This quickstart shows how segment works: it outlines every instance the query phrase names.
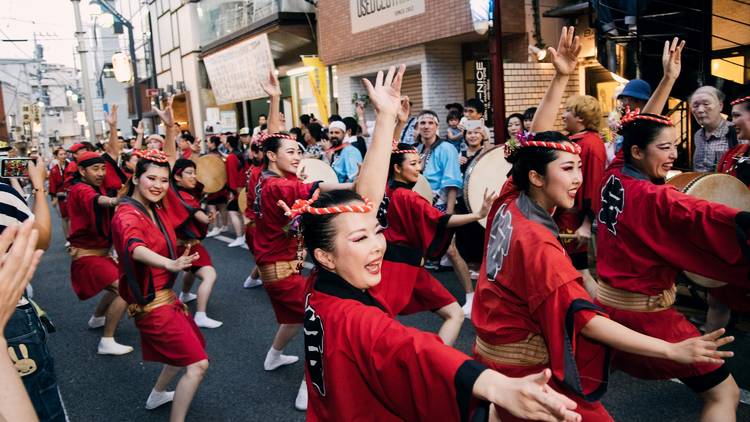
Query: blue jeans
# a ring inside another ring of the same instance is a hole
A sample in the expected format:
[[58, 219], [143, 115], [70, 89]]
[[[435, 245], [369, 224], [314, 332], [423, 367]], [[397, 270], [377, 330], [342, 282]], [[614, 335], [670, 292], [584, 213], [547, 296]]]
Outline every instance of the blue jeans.
[[8, 350], [12, 360], [21, 371], [28, 373], [21, 378], [40, 421], [65, 422], [66, 419], [55, 376], [53, 360], [49, 353], [46, 340], [47, 334], [33, 306], [29, 304], [17, 308], [5, 328], [4, 335], [7, 340], [8, 346], [12, 351]]

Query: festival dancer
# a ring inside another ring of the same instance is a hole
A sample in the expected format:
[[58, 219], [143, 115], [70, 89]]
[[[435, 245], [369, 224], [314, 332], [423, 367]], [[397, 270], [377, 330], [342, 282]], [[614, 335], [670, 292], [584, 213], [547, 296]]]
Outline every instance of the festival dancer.
[[238, 194], [240, 189], [246, 181], [245, 175], [247, 170], [246, 160], [240, 147], [239, 138], [233, 135], [227, 136], [226, 145], [230, 151], [226, 158], [225, 166], [227, 177], [227, 188], [229, 196], [227, 206], [227, 214], [235, 234], [235, 239], [227, 245], [230, 247], [235, 247], [240, 246], [245, 243], [243, 228], [243, 217], [240, 212], [238, 200]]
[[424, 260], [442, 256], [450, 244], [453, 233], [452, 228], [478, 221], [485, 217], [495, 197], [485, 192], [483, 207], [475, 213], [459, 215], [444, 214], [413, 190], [421, 172], [421, 161], [418, 151], [408, 144], [398, 144], [391, 154], [388, 172], [389, 180], [379, 217], [388, 244], [383, 263], [382, 274], [383, 282], [372, 288], [372, 295], [387, 307], [393, 315], [405, 315], [426, 311], [433, 311], [445, 321], [438, 333], [447, 345], [452, 345], [459, 333], [464, 319], [463, 311], [453, 295], [423, 267]]
[[[170, 190], [167, 195], [166, 208], [176, 233], [178, 245], [177, 254], [181, 255], [188, 249], [200, 256], [186, 272], [183, 277], [180, 301], [186, 303], [197, 298], [197, 305], [194, 320], [199, 327], [206, 328], [217, 328], [221, 326], [222, 322], [209, 318], [206, 314], [207, 304], [217, 277], [210, 255], [201, 242], [206, 236], [207, 226], [214, 220], [214, 214], [204, 212], [201, 207], [199, 199], [201, 195], [196, 176], [196, 166], [193, 161], [180, 158], [172, 165]], [[196, 276], [202, 281], [196, 295], [189, 293]], [[166, 146], [165, 151], [169, 157], [170, 147]]]
[[[552, 215], [557, 207], [572, 207], [582, 180], [580, 147], [558, 132], [540, 132], [514, 146], [508, 145], [508, 160], [513, 163], [512, 178], [490, 211], [487, 223], [486, 250], [475, 295], [472, 318], [477, 334], [474, 352], [479, 361], [509, 376], [524, 376], [548, 368], [552, 371], [551, 387], [577, 402], [577, 410], [585, 420], [607, 421], [612, 419], [598, 400], [606, 391], [609, 369], [610, 347], [629, 353], [687, 364], [699, 362], [723, 363], [723, 358], [732, 356], [732, 352], [717, 351], [717, 348], [732, 341], [731, 337], [720, 338], [724, 329], [699, 337], [698, 333], [673, 343], [638, 333], [609, 319], [606, 311], [594, 303], [582, 285], [582, 277], [572, 264], [559, 240], [559, 232]], [[501, 409], [497, 409], [502, 421], [519, 420]]]
[[[299, 238], [290, 227], [289, 220], [278, 203], [292, 204], [296, 199], [308, 199], [317, 188], [325, 191], [337, 189], [353, 189], [353, 184], [304, 183], [295, 176], [302, 154], [300, 147], [293, 136], [274, 132], [263, 139], [264, 162], [265, 168], [259, 180], [257, 195], [254, 202], [256, 227], [253, 249], [264, 287], [270, 298], [277, 320], [280, 325], [264, 363], [264, 368], [269, 371], [296, 362], [299, 358], [282, 354], [283, 349], [299, 330], [303, 321], [305, 279], [300, 273], [304, 252]], [[368, 190], [377, 176], [368, 166], [374, 168], [373, 159], [368, 152], [356, 183], [357, 189]], [[300, 411], [307, 408], [307, 389], [303, 380], [294, 406]], [[385, 151], [379, 155], [385, 158], [392, 147], [386, 135], [370, 147]], [[268, 81], [274, 84], [267, 92], [279, 93], [278, 81]], [[404, 70], [403, 65], [396, 76], [400, 84]], [[387, 158], [381, 165], [383, 172], [382, 177], [386, 174]], [[380, 188], [382, 197], [385, 182]], [[394, 78], [392, 73], [389, 78]]]
[[86, 300], [95, 296], [104, 290], [104, 294], [88, 322], [88, 326], [93, 329], [105, 327], [96, 352], [100, 354], [121, 355], [131, 352], [134, 348], [116, 343], [114, 336], [117, 326], [127, 307], [126, 303], [118, 294], [118, 273], [117, 264], [110, 255], [112, 244], [110, 237], [112, 210], [119, 202], [117, 198], [107, 196], [103, 186], [106, 170], [105, 159], [95, 152], [85, 151], [78, 155], [78, 172], [68, 193], [67, 206], [71, 222], [69, 234], [67, 238], [70, 243], [69, 252], [72, 258], [70, 274], [74, 291], [80, 300]]
[[53, 154], [55, 158], [50, 169], [49, 176], [49, 193], [51, 197], [53, 206], [57, 207], [62, 224], [63, 234], [67, 239], [70, 222], [66, 206], [67, 198], [67, 193], [64, 188], [64, 176], [66, 169], [70, 164], [67, 160], [67, 152], [62, 148], [56, 148]]
[[[307, 417], [309, 421], [330, 420], [469, 420], [469, 401], [474, 397], [496, 403], [519, 416], [547, 420], [580, 420], [580, 416], [571, 411], [575, 406], [571, 401], [545, 387], [550, 371], [520, 380], [511, 380], [472, 361], [465, 355], [443, 344], [437, 336], [401, 326], [388, 312], [388, 305], [378, 301], [368, 290], [382, 281], [380, 271], [386, 248], [386, 243], [372, 202], [354, 192], [338, 190], [297, 201], [289, 212], [290, 217], [301, 214], [301, 224], [306, 246], [318, 270], [311, 278], [305, 299], [305, 341], [306, 379], [312, 392]], [[401, 78], [404, 70], [403, 64], [397, 74], [392, 66], [386, 76], [379, 72], [374, 86], [368, 81], [364, 82], [377, 113], [373, 141], [366, 157], [356, 189], [378, 197], [383, 196], [390, 138], [399, 106]]]
[[[253, 243], [256, 230], [254, 204], [256, 196], [256, 188], [263, 170], [263, 154], [260, 148], [258, 141], [254, 138], [250, 145], [251, 163], [251, 167], [246, 173], [246, 200], [247, 206], [244, 214], [246, 222], [245, 229], [245, 241], [252, 256], [254, 256], [254, 250]], [[262, 282], [257, 264], [256, 264], [250, 274], [243, 283], [243, 288], [253, 288], [262, 285]]]
[[[654, 114], [640, 114], [633, 110], [622, 119], [624, 162], [615, 161], [606, 173], [601, 190], [602, 208], [598, 215], [599, 232], [597, 238], [597, 273], [600, 278], [597, 302], [610, 314], [611, 318], [639, 332], [674, 342], [695, 336], [699, 331], [673, 307], [675, 297], [675, 277], [683, 270], [728, 283], [733, 288], [746, 291], [750, 287], [747, 236], [750, 225], [750, 214], [683, 194], [662, 182], [677, 157], [673, 124], [669, 118]], [[692, 365], [677, 365], [658, 359], [642, 359], [623, 352], [616, 355], [613, 364], [631, 375], [646, 379], [665, 379], [678, 378], [705, 401], [701, 420], [734, 421], [739, 397], [739, 389], [727, 368], [711, 362]]]
[[[144, 360], [163, 363], [164, 367], [146, 402], [146, 409], [153, 409], [173, 400], [169, 421], [184, 421], [191, 402], [208, 368], [208, 359], [205, 349], [205, 341], [193, 319], [189, 317], [186, 307], [178, 300], [172, 288], [177, 272], [189, 269], [201, 257], [196, 253], [191, 254], [188, 246], [182, 255], [177, 255], [177, 241], [167, 213], [160, 204], [169, 189], [169, 165], [165, 153], [155, 150], [148, 150], [142, 153], [129, 188], [129, 195], [122, 199], [113, 219], [112, 230], [113, 241], [120, 260], [120, 294], [128, 303], [128, 312], [134, 319], [140, 334]], [[166, 391], [167, 386], [183, 367], [187, 370], [180, 379], [174, 392]], [[172, 143], [174, 135], [168, 135]], [[170, 133], [174, 128], [168, 127]]]
[[[596, 286], [589, 270], [588, 249], [595, 214], [599, 209], [599, 185], [605, 169], [607, 158], [604, 142], [598, 132], [601, 124], [601, 110], [597, 99], [590, 96], [574, 96], [568, 99], [563, 116], [563, 120], [570, 139], [581, 147], [581, 160], [583, 167], [583, 179], [581, 187], [577, 192], [577, 196], [574, 206], [568, 209], [557, 209], [555, 216], [555, 220], [562, 234], [573, 234], [575, 239], [564, 239], [563, 243], [575, 266], [583, 276], [586, 287], [590, 294], [595, 294]], [[558, 53], [552, 63], [556, 72], [534, 117], [531, 132], [540, 132], [553, 130], [564, 91], [570, 76], [576, 69], [578, 55], [582, 46], [574, 35], [573, 28], [563, 28]], [[562, 42], [570, 42], [566, 47]]]
[[[208, 232], [206, 237], [213, 237], [218, 235], [225, 231], [225, 227], [228, 222], [227, 212], [228, 192], [225, 185], [219, 191], [208, 194], [205, 198], [208, 212], [216, 215], [212, 228]], [[212, 154], [223, 160], [224, 159], [218, 148], [221, 143], [221, 138], [218, 136], [210, 136], [207, 140], [207, 146], [208, 150], [207, 154]]]

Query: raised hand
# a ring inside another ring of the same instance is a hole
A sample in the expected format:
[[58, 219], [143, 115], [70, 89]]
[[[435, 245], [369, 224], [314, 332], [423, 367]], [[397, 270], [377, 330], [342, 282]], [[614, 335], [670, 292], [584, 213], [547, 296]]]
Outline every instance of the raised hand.
[[[4, 329], [7, 322], [15, 310], [17, 304], [26, 286], [34, 273], [42, 253], [42, 250], [35, 250], [39, 232], [33, 228], [33, 219], [29, 219], [22, 226], [8, 226], [0, 236], [0, 329]], [[6, 252], [10, 246], [10, 252]]]
[[355, 112], [357, 115], [358, 116], [364, 116], [365, 112], [365, 107], [364, 102], [360, 101], [357, 101], [355, 104]]
[[405, 65], [401, 64], [397, 72], [395, 67], [391, 66], [385, 76], [382, 71], [379, 71], [374, 85], [367, 79], [362, 80], [368, 92], [369, 97], [375, 109], [378, 114], [387, 114], [395, 117], [398, 113], [401, 106], [401, 96], [400, 94], [403, 77], [405, 70]]
[[573, 73], [577, 65], [577, 59], [581, 49], [580, 37], [574, 35], [575, 27], [563, 27], [557, 49], [548, 46], [548, 52], [552, 58], [552, 63], [558, 74], [565, 75], [569, 75]]
[[169, 96], [167, 99], [167, 103], [166, 107], [162, 110], [157, 107], [152, 107], [153, 111], [157, 113], [162, 121], [166, 127], [172, 127], [174, 124], [174, 118], [172, 108], [174, 96]]
[[135, 132], [137, 136], [143, 136], [144, 132], [144, 130], [143, 121], [139, 121], [138, 125], [135, 127], [133, 127], [133, 131]]
[[272, 68], [269, 72], [269, 76], [267, 80], [261, 82], [261, 87], [266, 93], [269, 97], [281, 97], [281, 90], [279, 82], [277, 76]]
[[109, 113], [105, 112], [104, 113], [106, 122], [107, 122], [110, 128], [110, 129], [115, 128], [115, 131], [116, 130], [118, 118], [117, 117], [118, 105], [116, 104], [112, 104], [111, 109]]
[[733, 357], [733, 352], [729, 351], [719, 351], [718, 348], [734, 341], [734, 337], [722, 337], [726, 330], [722, 328], [699, 337], [695, 337], [681, 342], [672, 344], [669, 356], [671, 360], [685, 364], [699, 363], [722, 364], [725, 358]]
[[478, 212], [480, 219], [485, 218], [488, 214], [492, 206], [495, 201], [499, 196], [499, 194], [494, 192], [490, 192], [487, 187], [484, 192], [482, 207]]
[[408, 96], [402, 96], [401, 99], [400, 106], [397, 117], [400, 122], [405, 124], [408, 120], [410, 115], [410, 102]]
[[675, 80], [679, 77], [681, 70], [681, 54], [685, 44], [684, 40], [680, 41], [676, 36], [670, 44], [669, 40], [665, 41], [662, 58], [663, 72], [664, 77]]

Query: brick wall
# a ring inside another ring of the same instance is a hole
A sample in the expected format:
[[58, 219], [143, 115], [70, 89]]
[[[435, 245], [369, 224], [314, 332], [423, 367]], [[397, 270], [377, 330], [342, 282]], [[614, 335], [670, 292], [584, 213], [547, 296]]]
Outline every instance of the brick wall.
[[[555, 72], [551, 63], [504, 63], [506, 116], [515, 113], [522, 113], [526, 108], [538, 106]], [[580, 94], [580, 73], [574, 73], [571, 77], [563, 97], [555, 126], [559, 131], [563, 127], [560, 117], [565, 103], [569, 97]]]
[[[317, 11], [318, 45], [319, 54], [324, 63], [331, 65], [375, 54], [461, 35], [468, 39], [482, 40], [474, 31], [470, 15], [469, 0], [425, 0], [425, 13], [407, 18], [375, 28], [353, 34], [351, 30], [350, 8], [351, 0], [319, 0]], [[523, 0], [505, 0], [503, 5], [502, 22], [504, 33], [525, 33], [525, 12]]]

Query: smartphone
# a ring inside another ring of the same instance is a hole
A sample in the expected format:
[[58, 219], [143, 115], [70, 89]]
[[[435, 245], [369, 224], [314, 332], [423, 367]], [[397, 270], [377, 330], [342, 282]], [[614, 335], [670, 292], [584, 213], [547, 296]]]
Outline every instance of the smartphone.
[[35, 159], [26, 157], [24, 158], [5, 158], [0, 161], [0, 178], [28, 178], [28, 164]]

